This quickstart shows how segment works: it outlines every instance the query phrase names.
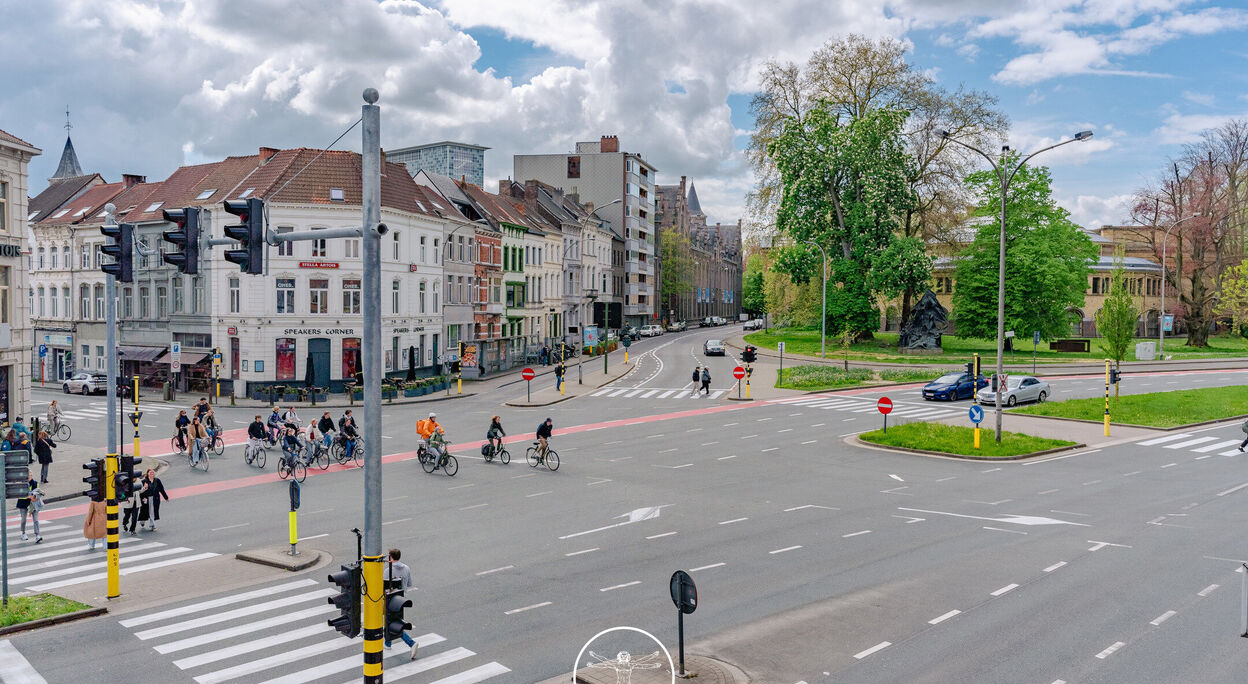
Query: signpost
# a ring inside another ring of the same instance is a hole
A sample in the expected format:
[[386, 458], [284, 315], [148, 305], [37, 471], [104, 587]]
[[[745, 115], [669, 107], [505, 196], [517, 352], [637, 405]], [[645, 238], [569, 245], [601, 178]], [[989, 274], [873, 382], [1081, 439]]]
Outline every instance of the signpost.
[[522, 370], [522, 377], [526, 382], [526, 401], [531, 401], [531, 382], [535, 376], [535, 372], [531, 367], [527, 367]]
[[975, 424], [974, 433], [974, 449], [980, 449], [980, 423], [983, 421], [984, 413], [982, 406], [976, 404], [970, 406], [968, 410], [968, 415], [971, 421]]
[[785, 348], [785, 341], [779, 341], [777, 347], [779, 355], [779, 364], [778, 379], [781, 384], [783, 381], [783, 359]]
[[180, 373], [180, 365], [181, 355], [179, 342], [172, 342], [170, 355], [171, 361], [170, 371], [171, 375]]
[[1040, 331], [1033, 331], [1033, 376], [1036, 372], [1036, 350], [1038, 346], [1040, 339]]
[[[220, 395], [220, 390], [219, 373], [222, 362], [222, 355], [219, 349], [215, 349], [212, 358], [215, 389], [215, 398], [219, 403]], [[315, 393], [313, 393], [313, 403], [315, 403]]]
[[738, 381], [737, 385], [738, 387], [738, 398], [741, 398], [741, 381], [746, 375], [745, 369], [740, 366], [736, 366], [733, 370], [733, 375]]
[[683, 626], [683, 616], [695, 612], [697, 605], [697, 593], [696, 586], [687, 571], [679, 570], [672, 575], [670, 582], [670, 589], [671, 597], [678, 610], [678, 636], [680, 656], [680, 671], [677, 677], [686, 678], [684, 651]]
[[880, 398], [877, 403], [877, 409], [884, 417], [883, 433], [887, 433], [887, 415], [893, 410], [893, 405], [892, 400], [885, 396]]
[[45, 362], [44, 360], [47, 354], [47, 346], [41, 344], [39, 347], [40, 369], [40, 377], [41, 385], [45, 384], [44, 383], [44, 366]]

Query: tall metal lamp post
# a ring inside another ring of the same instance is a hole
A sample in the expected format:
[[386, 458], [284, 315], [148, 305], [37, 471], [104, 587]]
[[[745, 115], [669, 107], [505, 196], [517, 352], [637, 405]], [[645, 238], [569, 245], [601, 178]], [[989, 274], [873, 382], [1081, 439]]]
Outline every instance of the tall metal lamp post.
[[[997, 364], [996, 373], [998, 378], [1004, 377], [1003, 358], [1004, 330], [1005, 266], [1006, 240], [1005, 236], [1006, 206], [1006, 198], [1012, 178], [1030, 159], [1042, 153], [1072, 142], [1078, 142], [1090, 139], [1094, 133], [1090, 131], [1083, 131], [1075, 134], [1073, 138], [1048, 146], [1027, 155], [1011, 168], [1007, 168], [1009, 145], [1003, 145], [999, 164], [990, 156], [977, 148], [955, 138], [946, 130], [937, 130], [935, 134], [943, 139], [960, 145], [981, 155], [987, 160], [999, 177], [1001, 192], [998, 297], [997, 342]], [[999, 444], [1002, 438], [1003, 390], [1002, 383], [998, 382], [998, 388], [996, 396], [995, 439]]]
[[[1166, 313], [1165, 304], [1167, 256], [1167, 243], [1170, 232], [1180, 224], [1188, 220], [1202, 216], [1197, 213], [1175, 221], [1165, 232], [1163, 239], [1163, 249], [1161, 265], [1162, 269], [1162, 281], [1160, 302], [1158, 359], [1164, 360], [1165, 320]], [[1176, 273], [1176, 282], [1180, 274]]]
[[822, 288], [821, 331], [821, 357], [826, 359], [826, 288], [828, 264], [827, 254], [823, 247], [812, 240], [808, 240], [806, 243], [816, 247], [820, 252], [823, 258]]

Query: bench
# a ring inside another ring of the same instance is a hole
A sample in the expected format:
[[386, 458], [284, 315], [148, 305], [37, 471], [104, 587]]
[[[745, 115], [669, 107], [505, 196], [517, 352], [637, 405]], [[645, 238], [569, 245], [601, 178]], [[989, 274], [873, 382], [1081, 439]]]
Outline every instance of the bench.
[[1091, 342], [1087, 339], [1062, 339], [1050, 342], [1050, 350], [1055, 351], [1085, 353], [1090, 353]]

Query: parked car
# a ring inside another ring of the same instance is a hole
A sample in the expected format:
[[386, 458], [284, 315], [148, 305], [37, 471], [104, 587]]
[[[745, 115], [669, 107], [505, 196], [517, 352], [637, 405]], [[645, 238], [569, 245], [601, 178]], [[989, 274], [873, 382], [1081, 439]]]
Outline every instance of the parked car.
[[973, 382], [970, 374], [963, 372], [952, 372], [944, 375], [928, 383], [923, 389], [923, 396], [925, 400], [943, 400], [952, 401], [972, 397], [976, 387], [981, 389], [989, 384], [981, 373]]
[[713, 339], [709, 339], [704, 342], [704, 355], [709, 356], [713, 355], [726, 356], [726, 350], [724, 345], [721, 340]]
[[658, 336], [663, 334], [663, 328], [659, 325], [652, 324], [641, 327], [640, 336], [649, 337]]
[[[1052, 392], [1050, 384], [1033, 376], [1007, 376], [1006, 386], [1002, 393], [1002, 401], [1008, 406], [1013, 406], [1018, 403], [1030, 401], [1043, 402]], [[989, 390], [980, 394], [980, 399], [983, 403], [995, 405], [997, 396]]]
[[687, 327], [685, 321], [674, 321], [669, 323], [667, 327], [667, 331], [672, 332], [680, 332], [686, 330]]
[[708, 316], [703, 318], [699, 323], [699, 327], [713, 327], [714, 323], [712, 317]]
[[743, 329], [748, 330], [758, 330], [764, 328], [764, 321], [760, 318], [756, 318], [751, 320], [747, 320], [743, 325]]
[[74, 374], [63, 382], [62, 388], [65, 393], [80, 393], [84, 395], [106, 392], [107, 384], [107, 377], [101, 373], [81, 371]]
[[713, 326], [720, 326], [725, 325], [729, 322], [725, 318], [717, 316], [711, 316]]

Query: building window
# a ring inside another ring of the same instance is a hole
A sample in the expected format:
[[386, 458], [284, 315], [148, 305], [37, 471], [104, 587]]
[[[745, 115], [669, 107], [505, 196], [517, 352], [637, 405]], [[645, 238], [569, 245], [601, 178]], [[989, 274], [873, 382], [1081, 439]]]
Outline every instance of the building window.
[[54, 270], [58, 268], [58, 250], [55, 246], [50, 249], [50, 267]]
[[101, 365], [103, 365], [103, 360], [105, 357], [105, 353], [104, 346], [98, 344], [95, 348], [97, 357], [101, 359]]
[[294, 293], [295, 282], [293, 278], [279, 278], [276, 283], [277, 289], [277, 314], [291, 314], [295, 313]]
[[168, 314], [167, 307], [168, 302], [167, 287], [163, 285], [157, 285], [157, 318], [162, 320], [167, 318]]
[[420, 248], [419, 253], [419, 259], [420, 263], [426, 263], [427, 258], [426, 253], [426, 237], [422, 235], [419, 239], [419, 244]]
[[229, 292], [229, 313], [239, 313], [241, 301], [240, 292], [240, 282], [238, 277], [231, 277], [228, 282]]
[[79, 296], [80, 294], [80, 308], [79, 317], [82, 321], [90, 318], [90, 294], [88, 285], [84, 284], [80, 286]]
[[139, 289], [139, 318], [144, 319], [149, 318], [150, 295], [148, 286], [141, 286]]
[[133, 317], [133, 287], [125, 287], [123, 290], [123, 309], [125, 318], [129, 319]]
[[396, 279], [397, 280], [392, 281], [392, 313], [396, 314], [399, 312], [400, 302], [400, 281]]
[[98, 320], [105, 320], [105, 307], [104, 286], [101, 284], [95, 284], [93, 290], [95, 306], [95, 318]]
[[[278, 338], [276, 341], [276, 380], [291, 380], [295, 379], [295, 355], [296, 343], [294, 338]], [[258, 367], [261, 361], [256, 361]], [[257, 371], [261, 370], [257, 367]]]
[[1097, 277], [1092, 279], [1092, 283], [1091, 292], [1093, 294], [1099, 294], [1099, 287], [1100, 279], [1101, 278]]
[[185, 303], [184, 298], [183, 280], [181, 276], [173, 276], [172, 281], [173, 312], [183, 312]]
[[204, 293], [203, 279], [199, 276], [194, 276], [192, 280], [193, 313], [200, 313], [205, 312]]
[[418, 289], [418, 312], [422, 314], [426, 313], [426, 282], [422, 280], [419, 284]]
[[91, 365], [90, 360], [90, 345], [85, 345], [81, 345], [81, 357], [83, 368], [90, 368]]
[[80, 268], [85, 269], [90, 268], [90, 264], [91, 250], [89, 245], [85, 244], [81, 246], [80, 259]]
[[465, 261], [465, 243], [464, 236], [458, 236], [457, 241], [458, 256], [457, 257], [460, 262]]
[[[317, 257], [324, 258], [328, 256], [327, 245], [327, 240], [324, 239], [312, 240], [312, 257], [317, 258]], [[313, 227], [312, 230], [323, 230], [325, 227]]]
[[434, 264], [439, 263], [440, 248], [439, 239], [434, 237], [432, 247], [433, 260]]
[[[277, 255], [279, 256], [293, 256], [294, 242], [278, 242]], [[279, 226], [276, 230], [276, 234], [283, 234], [293, 232], [293, 227], [289, 226]]]
[[342, 343], [342, 377], [344, 380], [355, 377], [356, 373], [360, 371], [360, 362], [361, 354], [359, 338], [343, 338]]
[[393, 258], [396, 262], [401, 260], [400, 237], [400, 231], [395, 231], [392, 235], [393, 254]]
[[357, 314], [361, 313], [361, 281], [358, 279], [348, 279], [343, 281], [343, 314]]
[[148, 246], [146, 238], [137, 238], [135, 241], [136, 250], [138, 254], [138, 259], [137, 259], [139, 268], [147, 268], [149, 265], [147, 250], [148, 252]]
[[315, 314], [319, 313], [324, 314], [328, 312], [328, 279], [313, 279], [309, 281], [309, 313]]
[[67, 318], [71, 318], [72, 312], [70, 294], [70, 289], [67, 285], [62, 288], [62, 295], [64, 316]]
[[360, 258], [361, 240], [352, 238], [345, 241], [345, 258]]
[[45, 248], [39, 247], [37, 250], [37, 268], [41, 270], [45, 268]]
[[569, 179], [576, 178], [580, 178], [581, 172], [581, 160], [579, 156], [569, 156], [567, 159], [567, 176]]
[[7, 232], [7, 213], [8, 209], [7, 202], [7, 194], [8, 184], [6, 183], [0, 182], [0, 231], [4, 231]]
[[433, 281], [433, 286], [432, 313], [437, 314], [439, 310], [440, 281]]

